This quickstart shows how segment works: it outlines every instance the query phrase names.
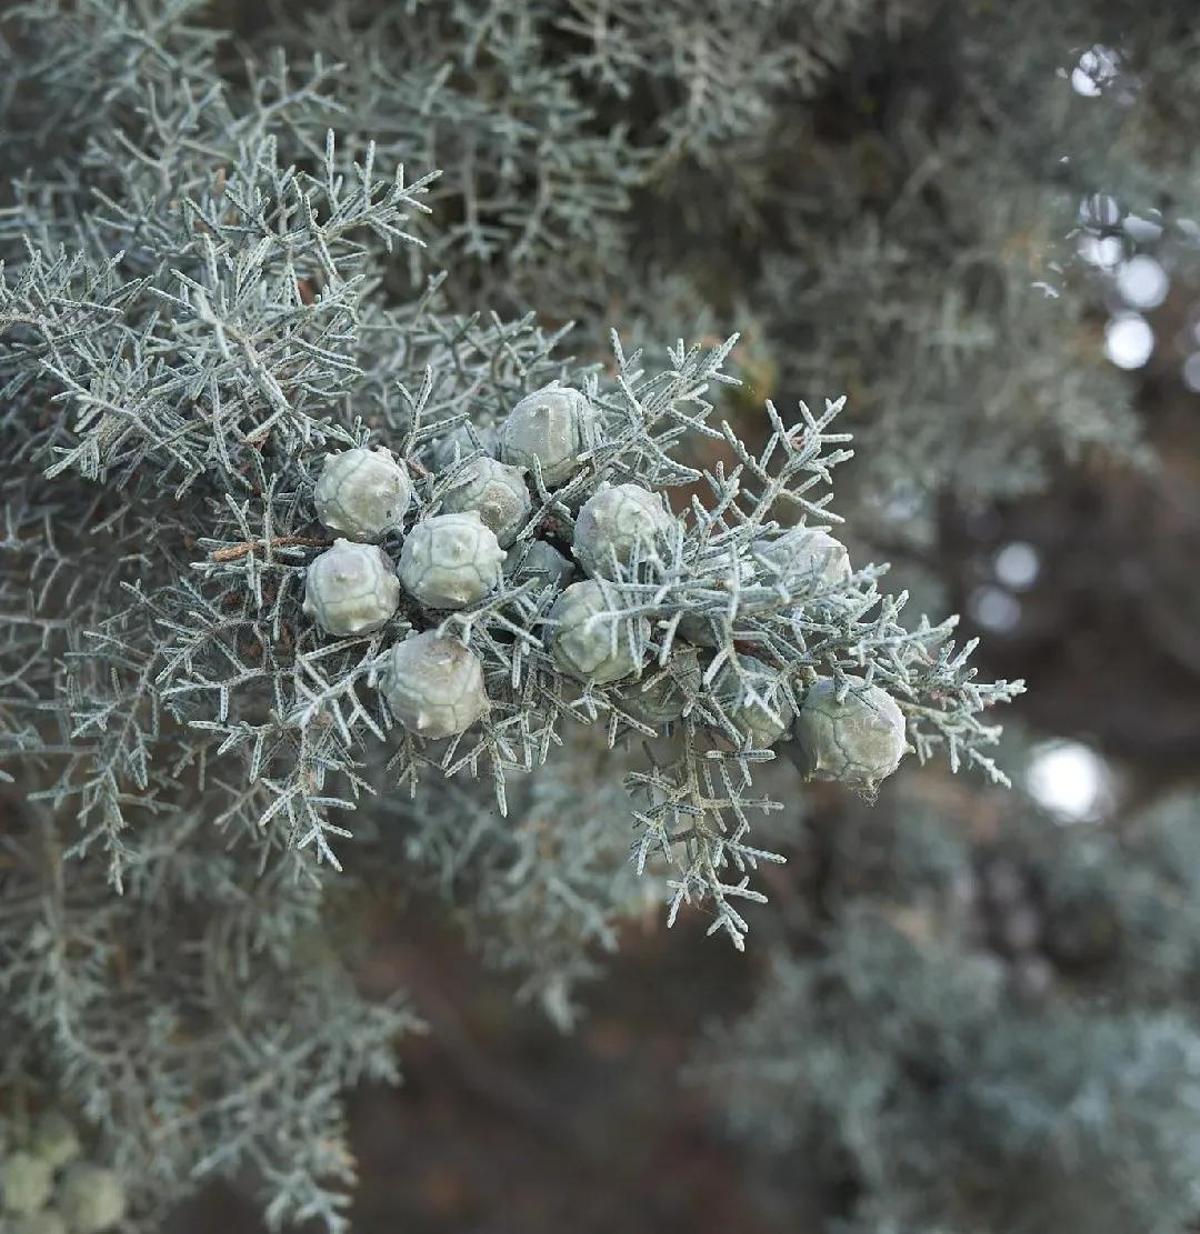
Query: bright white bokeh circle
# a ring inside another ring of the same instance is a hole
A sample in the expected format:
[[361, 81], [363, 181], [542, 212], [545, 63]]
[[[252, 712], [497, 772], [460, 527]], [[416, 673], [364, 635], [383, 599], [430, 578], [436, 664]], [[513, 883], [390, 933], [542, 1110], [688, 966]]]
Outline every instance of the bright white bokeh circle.
[[1131, 313], [1114, 316], [1106, 327], [1105, 352], [1109, 360], [1118, 367], [1128, 370], [1140, 369], [1147, 363], [1154, 350], [1154, 334], [1149, 324], [1138, 314]]
[[1118, 291], [1129, 305], [1141, 309], [1152, 309], [1162, 304], [1169, 290], [1170, 280], [1162, 265], [1152, 257], [1138, 254], [1119, 266], [1116, 277]]
[[1040, 566], [1040, 560], [1036, 548], [1024, 541], [1013, 541], [1002, 547], [995, 555], [993, 562], [996, 577], [1004, 585], [1014, 590], [1023, 590], [1031, 586], [1037, 578]]
[[969, 613], [979, 626], [996, 633], [1006, 633], [1013, 630], [1019, 624], [1021, 616], [1021, 605], [1018, 599], [1002, 587], [987, 585], [975, 589], [968, 598]]
[[1025, 778], [1028, 791], [1041, 806], [1066, 822], [1083, 822], [1100, 817], [1111, 803], [1112, 785], [1111, 772], [1105, 760], [1089, 747], [1079, 742], [1063, 741], [1043, 745], [1033, 752]]

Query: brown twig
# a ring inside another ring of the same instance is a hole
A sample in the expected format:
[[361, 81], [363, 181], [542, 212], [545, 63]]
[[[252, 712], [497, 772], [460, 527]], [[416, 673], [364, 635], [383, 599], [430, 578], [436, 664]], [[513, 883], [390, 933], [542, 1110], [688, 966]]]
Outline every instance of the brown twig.
[[210, 560], [216, 562], [226, 562], [240, 559], [260, 548], [273, 547], [307, 546], [314, 547], [328, 547], [331, 542], [329, 540], [303, 536], [283, 536], [275, 537], [268, 541], [260, 540], [249, 541], [215, 550], [210, 553]]

